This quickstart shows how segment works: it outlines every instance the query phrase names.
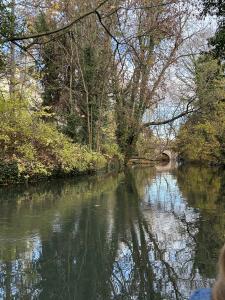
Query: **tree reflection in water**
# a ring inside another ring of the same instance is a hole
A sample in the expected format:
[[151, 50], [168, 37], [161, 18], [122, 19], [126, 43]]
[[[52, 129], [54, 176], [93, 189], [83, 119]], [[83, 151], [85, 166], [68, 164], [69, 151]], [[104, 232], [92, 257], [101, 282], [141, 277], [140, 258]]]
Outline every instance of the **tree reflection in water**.
[[82, 180], [75, 184], [73, 180], [65, 181], [56, 181], [31, 187], [27, 189], [20, 188], [0, 189], [0, 298], [7, 299], [76, 299], [80, 300], [109, 299], [162, 299], [187, 299], [193, 289], [212, 285], [215, 275], [215, 268], [218, 251], [223, 242], [224, 232], [224, 205], [225, 201], [224, 188], [225, 175], [215, 170], [189, 167], [172, 171], [158, 172], [153, 168], [130, 169], [119, 175], [98, 176]]

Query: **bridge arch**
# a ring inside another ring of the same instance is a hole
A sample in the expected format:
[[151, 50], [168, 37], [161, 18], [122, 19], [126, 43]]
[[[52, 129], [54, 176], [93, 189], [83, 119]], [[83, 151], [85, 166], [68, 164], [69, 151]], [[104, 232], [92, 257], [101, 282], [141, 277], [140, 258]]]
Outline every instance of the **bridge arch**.
[[171, 161], [173, 159], [172, 154], [170, 150], [165, 150], [162, 152], [162, 156], [163, 160], [167, 161]]

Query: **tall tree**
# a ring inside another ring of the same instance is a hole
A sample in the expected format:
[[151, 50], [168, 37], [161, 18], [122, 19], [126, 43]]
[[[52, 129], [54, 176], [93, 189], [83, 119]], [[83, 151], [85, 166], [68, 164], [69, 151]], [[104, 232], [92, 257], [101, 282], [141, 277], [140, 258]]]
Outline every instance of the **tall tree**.
[[[44, 104], [53, 105], [56, 111], [60, 114], [64, 124], [65, 131], [76, 141], [86, 144], [91, 148], [99, 150], [100, 144], [100, 130], [104, 123], [105, 119], [105, 112], [109, 105], [109, 97], [110, 67], [112, 60], [112, 51], [110, 37], [99, 24], [95, 16], [89, 16], [78, 25], [70, 28], [68, 32], [57, 39], [42, 45], [40, 52], [44, 67], [43, 70]], [[65, 2], [62, 8], [64, 18], [63, 22], [68, 23], [77, 11], [82, 13], [87, 5], [82, 1], [76, 1], [76, 5], [72, 2]], [[46, 31], [56, 27], [57, 21], [54, 14], [47, 13], [42, 14], [37, 22], [39, 31]], [[96, 1], [92, 1], [91, 6], [96, 7]]]
[[[183, 1], [182, 9], [177, 0], [170, 3], [163, 1], [151, 1], [140, 0], [136, 1], [130, 1], [121, 13], [119, 17], [120, 21], [118, 26], [126, 44], [121, 50], [121, 54], [118, 58], [119, 62], [114, 83], [115, 99], [116, 104], [117, 136], [118, 143], [125, 156], [127, 162], [136, 149], [136, 144], [141, 131], [152, 124], [148, 122], [144, 124], [144, 117], [146, 112], [152, 112], [158, 101], [157, 95], [159, 88], [163, 85], [167, 72], [171, 65], [177, 61], [177, 52], [185, 40], [184, 33], [185, 27], [190, 14], [188, 5]], [[133, 13], [127, 13], [127, 10]]]

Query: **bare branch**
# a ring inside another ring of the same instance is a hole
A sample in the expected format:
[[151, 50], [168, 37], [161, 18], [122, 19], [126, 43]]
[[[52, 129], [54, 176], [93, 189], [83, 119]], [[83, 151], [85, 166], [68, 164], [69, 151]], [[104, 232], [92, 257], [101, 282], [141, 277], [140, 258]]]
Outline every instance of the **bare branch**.
[[145, 123], [142, 125], [142, 129], [146, 127], [153, 126], [158, 126], [163, 125], [174, 122], [174, 121], [183, 117], [191, 113], [197, 112], [200, 108], [195, 108], [197, 109], [191, 108], [189, 108], [191, 104], [195, 99], [196, 98], [191, 98], [187, 105], [186, 110], [177, 115], [165, 120], [159, 121], [153, 121]]
[[96, 14], [97, 10], [103, 6], [103, 5], [109, 1], [110, 0], [105, 0], [99, 4], [96, 8], [90, 11], [75, 19], [66, 25], [60, 28], [43, 32], [39, 33], [37, 33], [25, 36], [16, 36], [8, 38], [2, 41], [6, 43], [7, 42], [19, 41], [31, 39], [36, 39], [41, 37], [50, 35], [55, 34], [68, 29], [75, 24], [79, 22], [83, 19], [93, 14]]

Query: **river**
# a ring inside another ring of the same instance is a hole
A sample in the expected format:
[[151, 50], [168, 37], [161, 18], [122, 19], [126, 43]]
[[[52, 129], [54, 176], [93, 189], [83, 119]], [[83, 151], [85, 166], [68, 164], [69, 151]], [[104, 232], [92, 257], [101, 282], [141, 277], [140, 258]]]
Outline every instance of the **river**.
[[156, 300], [187, 299], [195, 288], [212, 287], [216, 273], [216, 264], [219, 250], [224, 241], [225, 227], [225, 173], [216, 169], [192, 166], [172, 169], [150, 167], [132, 168], [119, 174], [98, 175], [79, 179], [56, 180], [24, 186], [4, 187], [0, 188], [0, 299], [56, 299], [71, 300], [145, 299]]

